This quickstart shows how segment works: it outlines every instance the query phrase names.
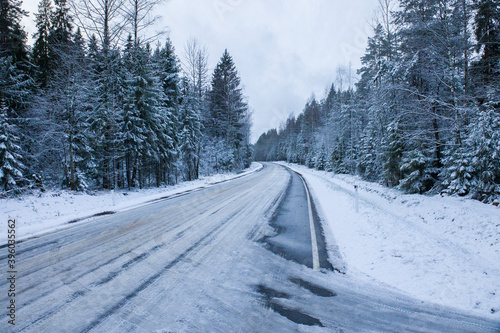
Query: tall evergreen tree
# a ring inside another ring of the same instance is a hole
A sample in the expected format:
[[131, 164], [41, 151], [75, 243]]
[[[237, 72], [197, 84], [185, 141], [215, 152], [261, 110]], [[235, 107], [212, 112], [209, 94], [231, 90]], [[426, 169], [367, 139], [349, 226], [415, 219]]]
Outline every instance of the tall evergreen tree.
[[1, 69], [0, 74], [0, 98], [7, 106], [10, 112], [15, 112], [19, 117], [21, 110], [25, 105], [29, 98], [29, 92], [26, 86], [31, 80], [29, 77], [27, 65], [26, 34], [20, 24], [22, 17], [28, 15], [21, 7], [22, 1], [12, 0], [0, 0], [0, 65]]
[[497, 79], [500, 75], [500, 0], [475, 0], [474, 3], [475, 9], [477, 10], [474, 22], [474, 31], [477, 42], [476, 51], [480, 53], [481, 57], [477, 64], [478, 70], [481, 78], [480, 82], [487, 84], [491, 83], [492, 80]]
[[212, 78], [212, 85], [209, 97], [210, 99], [210, 134], [216, 138], [222, 138], [233, 151], [233, 168], [240, 168], [249, 164], [248, 156], [249, 136], [249, 121], [248, 106], [244, 100], [240, 84], [240, 80], [233, 60], [226, 49], [221, 58], [214, 71]]
[[24, 16], [27, 16], [27, 12], [21, 8], [22, 1], [18, 0], [0, 0], [0, 56], [5, 57], [12, 56], [14, 62], [26, 61], [28, 54], [26, 46], [26, 34], [21, 25], [21, 21]]
[[160, 103], [164, 125], [165, 137], [170, 139], [165, 144], [165, 149], [160, 160], [158, 176], [159, 180], [166, 183], [173, 183], [174, 170], [179, 154], [180, 139], [179, 134], [182, 130], [180, 122], [181, 113], [180, 108], [181, 91], [180, 84], [180, 75], [181, 69], [171, 39], [167, 38], [164, 48], [157, 47], [153, 58], [156, 67], [155, 71], [159, 81], [160, 87]]
[[[28, 54], [26, 44], [26, 34], [21, 26], [21, 19], [28, 14], [21, 7], [22, 1], [14, 0], [0, 0], [0, 99], [2, 130], [0, 148], [0, 155], [1, 185], [5, 190], [20, 186], [24, 178], [22, 172], [26, 170], [20, 160], [26, 156], [26, 147], [20, 147], [22, 143], [17, 142], [21, 133], [30, 134], [25, 130], [26, 124], [23, 120], [26, 108], [32, 96], [32, 81], [29, 75]], [[22, 140], [23, 144], [28, 140]]]
[[189, 83], [187, 79], [183, 79], [183, 93], [180, 118], [181, 122], [180, 133], [180, 148], [182, 155], [182, 159], [185, 169], [184, 171], [186, 180], [192, 180], [197, 179], [199, 175], [200, 153], [200, 149], [202, 134], [202, 126], [201, 117], [199, 113], [199, 107], [197, 107], [197, 102], [196, 93], [193, 88]]
[[62, 162], [64, 174], [64, 183], [70, 190], [80, 190], [86, 188], [88, 179], [94, 173], [94, 153], [91, 143], [94, 134], [90, 131], [90, 118], [92, 106], [92, 94], [91, 69], [85, 55], [80, 35], [76, 34], [64, 47], [65, 52], [59, 55], [58, 67], [54, 71], [54, 78], [51, 84], [51, 91], [56, 94], [53, 97], [57, 120], [61, 128], [63, 151]]
[[38, 7], [38, 12], [35, 16], [37, 31], [33, 36], [35, 39], [32, 52], [34, 64], [37, 66], [37, 77], [38, 81], [42, 87], [46, 86], [48, 79], [51, 65], [50, 60], [50, 55], [49, 36], [51, 32], [51, 25], [53, 12], [52, 7], [52, 0], [41, 0]]
[[129, 35], [124, 53], [124, 62], [126, 70], [125, 78], [124, 82], [125, 86], [125, 90], [123, 114], [123, 129], [122, 129], [125, 151], [127, 184], [129, 188], [137, 186], [136, 185], [141, 160], [142, 146], [146, 139], [145, 127], [144, 120], [141, 116], [141, 111], [138, 107], [139, 99], [143, 96], [136, 96], [136, 90], [140, 88], [140, 83], [135, 74], [138, 58], [137, 60], [136, 50], [131, 36]]
[[122, 141], [123, 137], [121, 131], [123, 108], [123, 98], [125, 93], [122, 89], [123, 85], [123, 77], [120, 54], [117, 49], [110, 50], [104, 45], [95, 50], [95, 44], [90, 43], [89, 46], [89, 51], [97, 53], [92, 53], [92, 66], [93, 70], [92, 77], [94, 84], [91, 97], [93, 104], [91, 127], [96, 136], [95, 147], [98, 166], [97, 167], [96, 180], [103, 188], [110, 189], [118, 187], [119, 177], [119, 167], [118, 162], [123, 156], [122, 150], [123, 146]]
[[22, 186], [26, 183], [26, 179], [24, 175], [25, 169], [26, 169], [22, 161], [22, 154], [16, 129], [8, 115], [7, 109], [9, 109], [3, 101], [0, 106], [0, 191], [5, 192], [15, 189]]
[[55, 9], [52, 17], [51, 26], [52, 28], [49, 37], [50, 43], [56, 48], [61, 48], [71, 43], [73, 36], [72, 32], [73, 28], [72, 20], [73, 20], [69, 13], [69, 8], [67, 0], [54, 0], [55, 5]]

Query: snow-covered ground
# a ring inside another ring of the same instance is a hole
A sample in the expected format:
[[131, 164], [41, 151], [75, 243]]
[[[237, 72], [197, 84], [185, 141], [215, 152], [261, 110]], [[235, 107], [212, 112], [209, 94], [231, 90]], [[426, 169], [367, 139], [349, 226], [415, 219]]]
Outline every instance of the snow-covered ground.
[[[305, 176], [326, 227], [325, 231], [328, 243], [339, 248], [347, 273], [345, 277], [373, 281], [391, 286], [416, 298], [461, 309], [490, 318], [500, 319], [500, 208], [467, 199], [452, 197], [409, 195], [349, 176], [316, 171], [297, 165], [288, 165]], [[77, 220], [108, 211], [123, 211], [166, 196], [171, 196], [209, 186], [214, 183], [241, 176], [241, 174], [213, 176], [171, 187], [133, 191], [97, 192], [93, 195], [59, 191], [53, 191], [16, 198], [0, 200], [0, 212], [4, 222], [9, 218], [16, 218], [17, 239], [26, 238], [52, 230], [66, 228], [69, 221]], [[0, 234], [0, 244], [5, 244], [7, 223], [3, 222]], [[356, 197], [353, 185], [358, 185], [359, 205], [356, 213]], [[244, 173], [249, 173], [263, 167], [257, 163]]]
[[0, 233], [0, 244], [5, 244], [7, 239], [7, 219], [16, 219], [16, 239], [20, 240], [40, 234], [69, 226], [68, 222], [82, 220], [97, 214], [127, 210], [157, 199], [203, 188], [213, 184], [243, 176], [262, 168], [261, 163], [252, 163], [251, 167], [240, 173], [217, 174], [209, 177], [203, 177], [194, 181], [184, 182], [174, 186], [128, 191], [124, 190], [114, 191], [100, 191], [90, 194], [67, 191], [53, 191], [39, 192], [35, 194], [21, 196], [17, 198], [0, 199], [0, 213], [2, 217], [2, 229]]
[[[354, 176], [340, 175], [308, 169], [304, 166], [285, 164], [304, 175], [326, 226], [325, 231], [328, 243], [338, 245], [347, 273], [363, 279], [375, 280], [396, 288], [416, 298], [461, 309], [490, 318], [500, 318], [500, 208], [468, 199], [444, 196], [408, 195], [376, 184], [363, 181]], [[358, 206], [354, 186], [358, 186]]]

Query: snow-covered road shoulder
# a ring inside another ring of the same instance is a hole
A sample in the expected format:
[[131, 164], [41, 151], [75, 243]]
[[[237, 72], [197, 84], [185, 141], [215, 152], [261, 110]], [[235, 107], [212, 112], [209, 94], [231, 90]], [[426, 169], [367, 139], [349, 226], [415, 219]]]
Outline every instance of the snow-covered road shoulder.
[[2, 231], [0, 235], [0, 244], [5, 244], [7, 240], [7, 219], [16, 219], [16, 239], [20, 240], [32, 237], [48, 232], [61, 229], [69, 226], [68, 222], [82, 221], [92, 217], [126, 210], [154, 201], [211, 186], [226, 181], [245, 176], [261, 169], [264, 165], [253, 162], [251, 167], [239, 173], [218, 174], [193, 181], [180, 183], [174, 186], [127, 191], [123, 190], [111, 191], [99, 191], [92, 194], [67, 191], [53, 191], [41, 192], [30, 195], [24, 195], [17, 198], [0, 199], [0, 212], [2, 216]]
[[[301, 173], [308, 183], [315, 202], [319, 205], [320, 213], [324, 219], [327, 241], [337, 244], [347, 267], [347, 273], [358, 277], [377, 281], [390, 285], [419, 299], [457, 308], [492, 318], [500, 318], [500, 208], [467, 199], [452, 197], [409, 195], [376, 184], [363, 181], [356, 177], [312, 170], [302, 166], [282, 163]], [[356, 212], [356, 196], [354, 185], [358, 186], [359, 212]]]

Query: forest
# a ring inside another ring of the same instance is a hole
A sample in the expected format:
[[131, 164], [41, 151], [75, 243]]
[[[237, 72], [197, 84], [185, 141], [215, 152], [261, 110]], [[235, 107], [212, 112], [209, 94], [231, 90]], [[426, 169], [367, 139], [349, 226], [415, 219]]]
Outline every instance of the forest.
[[491, 202], [500, 196], [500, 0], [379, 0], [380, 7], [373, 25], [373, 31], [361, 61], [362, 66], [357, 72], [359, 80], [355, 83], [349, 67], [338, 67], [336, 80], [327, 91], [326, 96], [318, 101], [313, 95], [298, 116], [292, 116], [278, 128], [261, 135], [255, 146], [255, 159], [262, 161], [285, 160], [321, 170], [358, 175], [366, 180], [373, 181], [411, 193], [437, 193], [464, 196], [485, 202]]
[[171, 40], [162, 34], [150, 33], [156, 18], [151, 15], [161, 0], [40, 0], [35, 18], [37, 30], [33, 37], [34, 45], [27, 45], [27, 34], [20, 23], [27, 14], [20, 0], [0, 0], [0, 197], [48, 187], [78, 191], [89, 189], [126, 189], [168, 185], [210, 174], [242, 169], [249, 166], [253, 155], [250, 140], [251, 114], [241, 88], [240, 78], [232, 57], [226, 49], [210, 77], [207, 48], [196, 39], [188, 40], [181, 59], [176, 53]]

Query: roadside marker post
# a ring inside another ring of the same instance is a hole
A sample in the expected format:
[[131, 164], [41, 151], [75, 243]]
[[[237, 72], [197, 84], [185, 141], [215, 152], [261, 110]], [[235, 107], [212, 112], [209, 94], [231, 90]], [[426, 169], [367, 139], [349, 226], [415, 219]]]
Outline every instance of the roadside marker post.
[[355, 193], [355, 207], [356, 213], [359, 213], [359, 198], [358, 185], [354, 185]]

